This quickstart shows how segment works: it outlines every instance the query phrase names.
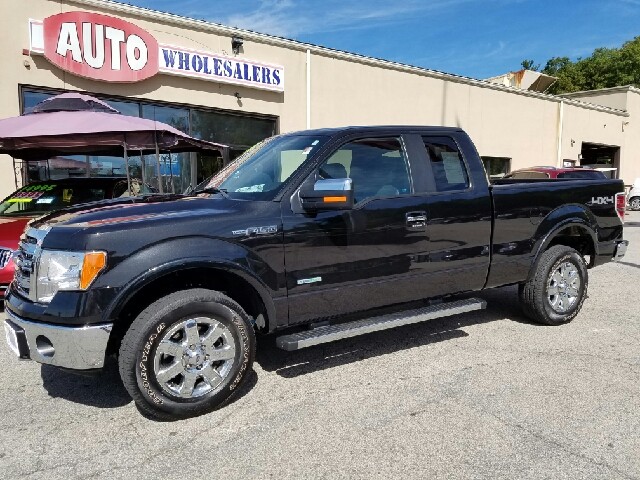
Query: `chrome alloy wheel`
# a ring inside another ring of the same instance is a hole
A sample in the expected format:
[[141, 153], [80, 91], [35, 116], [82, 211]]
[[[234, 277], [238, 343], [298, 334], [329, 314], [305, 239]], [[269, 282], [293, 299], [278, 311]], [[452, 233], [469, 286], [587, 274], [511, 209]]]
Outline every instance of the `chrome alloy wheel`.
[[549, 304], [554, 311], [558, 313], [564, 313], [570, 310], [579, 299], [581, 283], [578, 269], [575, 265], [569, 262], [563, 262], [552, 272], [547, 283], [547, 297]]
[[233, 335], [225, 325], [212, 318], [206, 317], [198, 317], [180, 321], [167, 330], [156, 349], [154, 360], [154, 371], [156, 379], [163, 390], [170, 395], [185, 399], [200, 397], [218, 389], [227, 377], [233, 365], [236, 351]]

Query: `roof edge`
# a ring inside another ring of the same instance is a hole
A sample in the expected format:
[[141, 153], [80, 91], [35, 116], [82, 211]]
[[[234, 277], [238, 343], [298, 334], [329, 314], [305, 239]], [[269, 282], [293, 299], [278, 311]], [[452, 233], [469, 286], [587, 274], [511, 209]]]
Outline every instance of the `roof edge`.
[[354, 61], [364, 64], [406, 72], [478, 87], [490, 89], [523, 96], [572, 105], [582, 108], [628, 117], [629, 113], [625, 111], [557, 96], [509, 87], [469, 77], [432, 70], [392, 61], [325, 47], [229, 26], [203, 20], [199, 20], [170, 13], [135, 6], [110, 0], [54, 0], [58, 3], [78, 4], [137, 16], [167, 23], [220, 33], [231, 36], [240, 35], [247, 39], [271, 45], [315, 53], [340, 59]]
[[632, 85], [625, 85], [621, 86], [618, 86], [599, 89], [578, 91], [559, 94], [559, 96], [566, 97], [576, 96], [581, 95], [587, 95], [591, 94], [595, 95], [601, 93], [614, 92], [618, 91], [622, 92], [626, 91], [640, 94], [640, 89]]

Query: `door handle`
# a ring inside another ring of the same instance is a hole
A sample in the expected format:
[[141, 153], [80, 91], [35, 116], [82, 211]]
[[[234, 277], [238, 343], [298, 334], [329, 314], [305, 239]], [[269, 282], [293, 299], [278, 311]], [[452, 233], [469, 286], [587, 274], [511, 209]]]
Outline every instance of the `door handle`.
[[418, 228], [422, 228], [426, 227], [427, 215], [425, 211], [415, 211], [411, 212], [407, 212], [405, 216], [406, 220], [406, 226], [412, 229]]

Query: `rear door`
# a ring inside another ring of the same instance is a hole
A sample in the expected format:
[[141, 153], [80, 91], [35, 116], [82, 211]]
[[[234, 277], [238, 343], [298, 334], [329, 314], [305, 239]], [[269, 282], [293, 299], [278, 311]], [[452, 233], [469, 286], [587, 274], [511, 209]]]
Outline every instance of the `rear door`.
[[492, 214], [491, 200], [486, 175], [474, 147], [466, 135], [417, 135], [407, 141], [416, 143], [416, 150], [421, 152], [420, 162], [425, 166], [428, 173], [424, 181], [416, 185], [416, 189], [424, 194], [424, 209], [427, 214], [426, 235], [428, 239], [427, 253], [422, 269], [428, 275], [424, 282], [425, 297], [481, 289], [485, 284], [490, 263], [490, 253]]

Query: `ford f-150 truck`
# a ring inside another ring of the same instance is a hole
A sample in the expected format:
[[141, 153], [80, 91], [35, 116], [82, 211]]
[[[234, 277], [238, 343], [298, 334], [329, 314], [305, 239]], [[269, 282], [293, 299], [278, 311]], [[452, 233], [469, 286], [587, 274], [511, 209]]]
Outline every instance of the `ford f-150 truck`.
[[628, 244], [623, 238], [624, 186], [620, 180], [503, 180], [490, 186], [481, 160], [468, 136], [458, 128], [389, 126], [310, 130], [273, 137], [254, 147], [199, 188], [186, 195], [156, 195], [94, 203], [67, 209], [32, 222], [24, 234], [16, 259], [16, 275], [5, 297], [5, 328], [9, 347], [21, 358], [75, 370], [101, 369], [107, 356], [116, 354], [123, 383], [142, 411], [158, 418], [179, 418], [200, 414], [221, 406], [240, 386], [254, 362], [257, 333], [277, 332], [276, 344], [287, 351], [401, 325], [485, 308], [482, 300], [453, 295], [517, 283], [524, 312], [535, 321], [556, 326], [571, 321], [578, 313], [587, 295], [587, 269], [623, 256]]

